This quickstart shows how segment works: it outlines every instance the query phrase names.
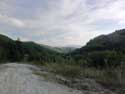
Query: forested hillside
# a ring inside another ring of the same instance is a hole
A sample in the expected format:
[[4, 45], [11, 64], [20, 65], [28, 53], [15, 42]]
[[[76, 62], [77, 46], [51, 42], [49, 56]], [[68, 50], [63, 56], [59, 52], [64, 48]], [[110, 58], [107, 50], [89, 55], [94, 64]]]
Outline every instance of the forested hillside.
[[[63, 53], [56, 50], [48, 46], [40, 45], [33, 42], [23, 42], [18, 39], [16, 41], [9, 38], [3, 35], [0, 35], [0, 62], [25, 62], [41, 66], [43, 67], [44, 66], [47, 70], [56, 74], [62, 75], [62, 76], [74, 79], [77, 78], [81, 79], [82, 78], [92, 78], [96, 80], [96, 81], [112, 88], [114, 88], [119, 87], [117, 91], [122, 92], [120, 87], [125, 85], [119, 82], [123, 80], [122, 76], [124, 72], [123, 67], [124, 66], [125, 66], [125, 39], [125, 29], [121, 29], [123, 30], [118, 30], [113, 33], [106, 35], [102, 35], [90, 40], [85, 46], [69, 53]], [[77, 83], [79, 87], [80, 84]]]
[[102, 35], [90, 40], [86, 45], [86, 46], [83, 47], [79, 49], [74, 52], [75, 53], [83, 54], [87, 52], [97, 51], [112, 50], [123, 52], [125, 53], [125, 41], [124, 43], [125, 39], [125, 29], [121, 29], [123, 30], [118, 30], [108, 35]]
[[86, 45], [86, 46], [83, 47], [74, 51], [71, 53], [70, 54], [74, 59], [75, 61], [80, 62], [87, 62], [87, 65], [90, 66], [101, 67], [102, 69], [102, 67], [110, 65], [110, 67], [116, 66], [120, 64], [120, 62], [124, 61], [125, 55], [125, 29], [120, 29], [122, 30], [118, 30], [110, 34], [106, 35], [102, 35], [90, 40]]
[[47, 48], [43, 47], [40, 45], [33, 42], [22, 42], [19, 40], [17, 40], [15, 41], [3, 35], [0, 35], [0, 59], [1, 63], [3, 61], [22, 61], [26, 59], [28, 61], [47, 61], [51, 60], [52, 61], [53, 59], [58, 53], [54, 51]]
[[[66, 48], [57, 48], [41, 45], [37, 44], [33, 42], [22, 42], [19, 40], [13, 40], [3, 35], [0, 35], [0, 59], [1, 63], [3, 61], [30, 61], [49, 62], [60, 62], [83, 63], [87, 62], [88, 67], [89, 66], [104, 67], [106, 63], [107, 64], [110, 64], [112, 67], [113, 65], [115, 66], [124, 59], [125, 51], [125, 29], [121, 29], [123, 30], [118, 30], [110, 34], [106, 35], [102, 35], [90, 40], [85, 46], [79, 49], [76, 49], [74, 52], [75, 47], [74, 49]], [[66, 53], [68, 54], [63, 54]], [[70, 53], [67, 53], [68, 52]]]

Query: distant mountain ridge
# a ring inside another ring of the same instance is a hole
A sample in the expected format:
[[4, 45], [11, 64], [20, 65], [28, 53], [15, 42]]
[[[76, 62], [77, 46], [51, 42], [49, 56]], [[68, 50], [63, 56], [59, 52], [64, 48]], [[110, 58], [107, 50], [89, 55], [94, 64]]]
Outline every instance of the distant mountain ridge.
[[40, 44], [41, 46], [49, 49], [55, 51], [59, 53], [65, 54], [70, 53], [75, 50], [81, 47], [79, 45], [75, 45], [61, 46], [50, 46], [42, 44]]
[[57, 47], [45, 46], [46, 48], [50, 49], [59, 53], [65, 53], [63, 54], [69, 53], [77, 49], [76, 47]]

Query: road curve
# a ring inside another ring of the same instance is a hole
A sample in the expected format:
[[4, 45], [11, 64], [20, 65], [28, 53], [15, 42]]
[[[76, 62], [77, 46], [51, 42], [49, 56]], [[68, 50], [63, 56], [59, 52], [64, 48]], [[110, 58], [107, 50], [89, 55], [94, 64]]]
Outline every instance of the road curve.
[[72, 89], [57, 83], [46, 81], [43, 79], [41, 78], [43, 77], [38, 77], [37, 75], [33, 74], [33, 70], [31, 70], [37, 68], [34, 66], [23, 64], [9, 63], [11, 64], [6, 64], [0, 65], [0, 94], [81, 94], [83, 93], [77, 90], [74, 90]]

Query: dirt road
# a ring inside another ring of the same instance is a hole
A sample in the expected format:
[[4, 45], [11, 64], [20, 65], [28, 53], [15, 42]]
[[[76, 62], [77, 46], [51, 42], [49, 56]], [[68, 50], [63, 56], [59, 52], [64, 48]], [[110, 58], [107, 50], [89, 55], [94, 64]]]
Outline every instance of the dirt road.
[[42, 77], [40, 79], [37, 75], [33, 74], [33, 69], [37, 68], [35, 66], [22, 64], [10, 63], [11, 64], [6, 64], [0, 65], [0, 94], [83, 94], [80, 91], [76, 90], [74, 90], [65, 86], [60, 84], [47, 81], [43, 80]]

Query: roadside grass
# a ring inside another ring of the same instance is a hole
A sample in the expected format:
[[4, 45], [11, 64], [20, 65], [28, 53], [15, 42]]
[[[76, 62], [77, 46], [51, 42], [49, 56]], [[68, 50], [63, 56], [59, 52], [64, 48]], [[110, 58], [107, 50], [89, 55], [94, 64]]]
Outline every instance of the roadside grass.
[[[37, 62], [31, 64], [39, 64], [39, 66], [44, 67], [46, 70], [47, 68], [47, 71], [56, 74], [54, 75], [59, 75], [64, 77], [73, 79], [77, 79], [81, 80], [85, 78], [95, 79], [95, 81], [101, 84], [107, 88], [111, 89], [115, 89], [119, 88], [119, 90], [122, 86], [123, 85], [122, 80], [123, 80], [121, 72], [121, 68], [119, 67], [115, 68], [111, 68], [97, 69], [93, 67], [88, 67], [80, 66], [79, 64], [65, 63], [38, 63], [40, 62], [36, 63]], [[46, 75], [42, 74], [37, 74], [40, 75], [45, 76], [45, 78], [47, 78]]]
[[46, 66], [49, 71], [54, 73], [60, 75], [67, 77], [74, 78], [80, 77], [82, 72], [82, 68], [78, 65], [73, 65], [75, 64], [70, 65], [72, 64], [58, 63], [46, 63], [45, 66], [45, 68]]
[[118, 69], [120, 68], [112, 69], [104, 69], [100, 70], [92, 68], [85, 68], [87, 69], [83, 69], [83, 71], [82, 75], [85, 77], [89, 78], [93, 78], [98, 82], [103, 84], [104, 85], [111, 85], [112, 87], [112, 85], [116, 86], [120, 86], [122, 83], [121, 82], [122, 78], [121, 74], [121, 70]]

